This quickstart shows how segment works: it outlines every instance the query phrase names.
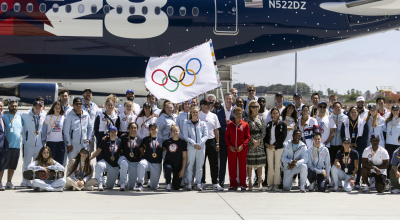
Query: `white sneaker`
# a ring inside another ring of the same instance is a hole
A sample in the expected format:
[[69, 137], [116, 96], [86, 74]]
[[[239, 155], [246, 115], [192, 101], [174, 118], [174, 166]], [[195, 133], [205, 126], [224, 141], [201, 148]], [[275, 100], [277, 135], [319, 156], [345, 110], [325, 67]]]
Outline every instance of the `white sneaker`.
[[93, 191], [94, 190], [94, 186], [90, 186], [82, 188], [87, 191]]
[[5, 189], [2, 183], [0, 181], [0, 191], [4, 191]]
[[363, 190], [364, 193], [368, 193], [370, 190], [368, 186], [369, 185], [365, 185], [364, 189]]
[[117, 182], [116, 186], [119, 187], [121, 186], [121, 182], [119, 178], [117, 181]]
[[120, 187], [120, 191], [125, 191], [125, 183], [123, 182], [121, 182]]
[[297, 183], [296, 179], [293, 179], [292, 183], [292, 187], [293, 186], [297, 185]]
[[376, 178], [373, 177], [369, 178], [369, 182], [370, 182], [371, 189], [375, 189], [375, 179]]
[[166, 191], [170, 192], [171, 190], [171, 184], [167, 184]]
[[343, 187], [342, 182], [343, 181], [339, 181], [338, 184], [338, 188], [342, 188]]
[[388, 179], [386, 180], [385, 191], [388, 192], [391, 188], [391, 183], [390, 179]]
[[104, 184], [100, 183], [98, 185], [98, 191], [104, 191], [103, 185]]
[[192, 186], [193, 185], [189, 184], [188, 183], [187, 188], [188, 191], [192, 191]]
[[271, 185], [267, 187], [266, 191], [272, 191], [273, 189], [273, 185]]
[[103, 176], [102, 181], [103, 179], [103, 184], [102, 182], [103, 186], [106, 185], [107, 180], [107, 176]]
[[62, 187], [56, 187], [58, 188], [54, 188], [54, 192], [63, 192], [64, 190], [64, 188]]
[[214, 184], [213, 186], [213, 190], [222, 191], [224, 191], [224, 187], [223, 189], [219, 184]]
[[6, 188], [12, 190], [16, 189], [15, 188], [11, 182], [7, 182], [6, 184]]
[[398, 189], [394, 189], [390, 191], [392, 192], [390, 193], [397, 194], [400, 192], [400, 190]]
[[142, 183], [139, 183], [137, 187], [133, 189], [136, 191], [143, 191], [143, 187]]
[[202, 183], [201, 186], [202, 184], [202, 189], [204, 189], [205, 191], [206, 187], [206, 183]]
[[314, 182], [309, 185], [308, 189], [310, 192], [314, 191]]
[[360, 185], [356, 184], [355, 187], [356, 190], [359, 190], [360, 189]]
[[305, 193], [306, 192], [305, 187], [306, 186], [302, 185], [300, 187], [300, 191], [301, 193]]
[[27, 185], [26, 184], [27, 180], [25, 179], [23, 179], [20, 185], [22, 187], [26, 187]]
[[28, 180], [26, 182], [26, 187], [28, 188], [32, 188], [31, 182], [32, 181]]
[[149, 178], [147, 185], [148, 188], [151, 188], [150, 180]]
[[276, 192], [280, 192], [281, 190], [281, 188], [280, 190], [278, 185], [275, 185], [274, 188], [275, 193]]
[[332, 192], [337, 192], [338, 190], [338, 186], [335, 185], [333, 188]]
[[197, 184], [198, 191], [203, 191], [202, 184]]

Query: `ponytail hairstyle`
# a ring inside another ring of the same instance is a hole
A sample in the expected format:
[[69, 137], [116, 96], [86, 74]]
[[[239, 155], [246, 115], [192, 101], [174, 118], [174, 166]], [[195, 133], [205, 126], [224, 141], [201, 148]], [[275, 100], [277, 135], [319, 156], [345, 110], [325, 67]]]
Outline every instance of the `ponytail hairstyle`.
[[[46, 167], [54, 165], [54, 160], [53, 160], [51, 151], [49, 147], [45, 145], [40, 150], [37, 157], [36, 156], [35, 161], [38, 161], [38, 166]], [[43, 157], [43, 152], [46, 150], [48, 150], [49, 153], [49, 157], [46, 161]]]
[[179, 132], [179, 127], [174, 124], [173, 123], [170, 127], [170, 131], [172, 134], [173, 129], [178, 129]]

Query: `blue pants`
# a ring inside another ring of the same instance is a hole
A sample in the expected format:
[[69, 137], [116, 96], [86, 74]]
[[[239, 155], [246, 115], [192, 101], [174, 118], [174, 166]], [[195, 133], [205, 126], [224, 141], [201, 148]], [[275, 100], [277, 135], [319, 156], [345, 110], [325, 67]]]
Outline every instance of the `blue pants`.
[[[221, 145], [219, 152], [219, 181], [220, 185], [223, 185], [225, 181], [226, 169], [228, 154], [228, 147], [225, 145]], [[223, 137], [225, 137], [224, 135]]]
[[46, 142], [46, 145], [50, 148], [52, 155], [53, 159], [57, 161], [59, 163], [64, 166], [64, 162], [65, 148], [66, 148], [64, 142], [62, 141], [60, 142]]
[[311, 184], [313, 182], [316, 180], [318, 185], [318, 191], [323, 192], [325, 192], [327, 188], [327, 180], [322, 174], [318, 174], [313, 170], [309, 168], [308, 169], [308, 174], [307, 178]]
[[179, 177], [179, 172], [181, 171], [182, 167], [183, 166], [175, 166], [171, 163], [167, 161], [163, 164], [166, 182], [167, 184], [171, 184], [171, 175], [173, 176], [172, 183], [172, 188], [175, 190], [179, 190], [182, 178]]

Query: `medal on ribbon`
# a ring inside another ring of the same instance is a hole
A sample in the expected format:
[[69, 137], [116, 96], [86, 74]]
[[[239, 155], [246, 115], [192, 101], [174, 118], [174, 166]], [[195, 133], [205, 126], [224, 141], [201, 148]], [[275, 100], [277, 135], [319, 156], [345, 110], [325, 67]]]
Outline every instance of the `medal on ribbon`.
[[116, 145], [115, 141], [113, 145], [111, 139], [110, 141], [110, 149], [112, 156], [110, 158], [111, 161], [114, 161], [115, 159], [114, 154], [115, 148], [115, 143]]
[[157, 150], [157, 138], [156, 138], [154, 143], [153, 138], [151, 138], [151, 145], [153, 149], [153, 152], [152, 157], [155, 158], [157, 157], [156, 148]]
[[132, 148], [132, 143], [130, 137], [129, 138], [129, 144], [130, 152], [129, 156], [132, 157], [134, 157], [133, 148], [134, 147], [136, 147], [137, 137], [135, 136], [133, 147]]

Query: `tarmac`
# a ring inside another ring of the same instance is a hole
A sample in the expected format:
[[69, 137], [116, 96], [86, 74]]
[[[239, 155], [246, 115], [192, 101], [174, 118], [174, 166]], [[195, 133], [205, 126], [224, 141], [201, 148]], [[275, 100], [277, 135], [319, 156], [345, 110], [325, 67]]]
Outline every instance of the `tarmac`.
[[[23, 160], [20, 160], [13, 179], [13, 184], [18, 187], [14, 190], [6, 190], [0, 193], [0, 216], [1, 220], [32, 219], [143, 219], [149, 220], [154, 219], [187, 219], [194, 220], [217, 219], [221, 220], [240, 219], [339, 219], [398, 219], [397, 211], [400, 204], [396, 202], [400, 195], [387, 193], [379, 194], [375, 192], [367, 194], [357, 191], [347, 193], [343, 191], [335, 192], [314, 192], [300, 193], [296, 185], [291, 192], [265, 192], [259, 192], [257, 187], [252, 191], [240, 192], [242, 191], [228, 192], [229, 184], [225, 184], [225, 191], [221, 192], [213, 191], [210, 184], [203, 192], [182, 190], [169, 192], [165, 191], [165, 179], [161, 177], [159, 190], [153, 190], [146, 188], [141, 193], [130, 190], [122, 192], [117, 187], [111, 190], [106, 188], [104, 192], [94, 191], [36, 192], [31, 189], [19, 187], [22, 177], [21, 169]], [[207, 169], [207, 184], [211, 182], [210, 173]], [[5, 184], [6, 171], [3, 178], [3, 184]], [[230, 180], [227, 173], [226, 179]]]

